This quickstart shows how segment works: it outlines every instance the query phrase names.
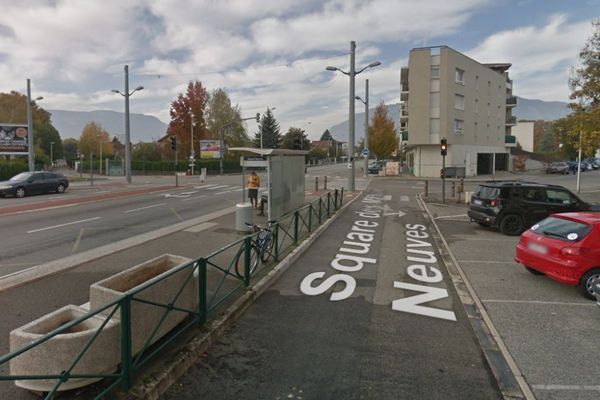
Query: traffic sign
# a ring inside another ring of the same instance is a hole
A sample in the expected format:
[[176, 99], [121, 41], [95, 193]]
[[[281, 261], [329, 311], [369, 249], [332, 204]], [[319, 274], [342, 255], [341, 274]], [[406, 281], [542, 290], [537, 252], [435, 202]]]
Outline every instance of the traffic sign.
[[366, 148], [365, 147], [362, 151], [362, 156], [367, 157], [369, 154], [369, 150]]

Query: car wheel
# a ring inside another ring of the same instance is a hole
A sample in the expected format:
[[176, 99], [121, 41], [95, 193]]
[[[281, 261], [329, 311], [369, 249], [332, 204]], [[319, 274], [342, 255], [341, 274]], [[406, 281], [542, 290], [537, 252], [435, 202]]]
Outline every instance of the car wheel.
[[585, 274], [583, 275], [577, 288], [582, 295], [587, 298], [592, 300], [596, 299], [594, 290], [593, 289], [593, 283], [596, 279], [600, 279], [600, 268], [595, 268], [590, 270]]
[[25, 188], [21, 187], [18, 187], [15, 191], [15, 196], [19, 198], [23, 198], [26, 194], [26, 192]]
[[59, 193], [64, 193], [66, 188], [64, 184], [59, 184], [56, 189], [56, 192]]
[[524, 229], [524, 223], [521, 217], [515, 214], [509, 214], [504, 217], [501, 221], [500, 226], [500, 231], [506, 235], [515, 236], [520, 234]]
[[525, 266], [525, 269], [529, 272], [535, 275], [544, 275], [543, 273], [532, 268], [527, 266]]

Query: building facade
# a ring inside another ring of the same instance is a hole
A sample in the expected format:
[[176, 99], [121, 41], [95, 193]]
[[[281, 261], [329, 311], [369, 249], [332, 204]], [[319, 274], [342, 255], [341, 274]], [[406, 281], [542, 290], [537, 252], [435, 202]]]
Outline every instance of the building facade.
[[517, 142], [523, 150], [530, 152], [534, 152], [534, 130], [536, 122], [534, 121], [518, 121], [515, 127], [512, 128], [512, 135], [515, 136]]
[[443, 159], [440, 154], [440, 140], [445, 137], [449, 146], [445, 162], [447, 176], [471, 176], [491, 174], [500, 170], [510, 170], [510, 147], [515, 147], [516, 143], [511, 133], [511, 127], [517, 123], [511, 109], [516, 105], [516, 98], [512, 96], [512, 84], [507, 71], [511, 64], [482, 64], [446, 46], [417, 48], [410, 51], [408, 67], [402, 68], [400, 80], [401, 92], [400, 122], [406, 161], [409, 172], [418, 177], [439, 177]]

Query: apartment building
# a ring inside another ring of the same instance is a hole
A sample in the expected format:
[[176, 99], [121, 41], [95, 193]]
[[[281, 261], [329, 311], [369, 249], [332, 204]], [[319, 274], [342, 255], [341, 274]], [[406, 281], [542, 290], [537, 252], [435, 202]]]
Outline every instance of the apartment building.
[[471, 176], [492, 174], [500, 170], [510, 170], [510, 148], [517, 146], [510, 128], [516, 124], [516, 118], [512, 116], [512, 109], [516, 104], [516, 99], [512, 94], [512, 83], [507, 72], [512, 64], [482, 64], [446, 46], [411, 49], [409, 57], [409, 66], [401, 68], [400, 81], [401, 86], [400, 129], [406, 150], [405, 157], [409, 172], [418, 177], [436, 177], [440, 175], [442, 160], [440, 153], [440, 140], [445, 137], [448, 144], [448, 153], [445, 160], [446, 176]]

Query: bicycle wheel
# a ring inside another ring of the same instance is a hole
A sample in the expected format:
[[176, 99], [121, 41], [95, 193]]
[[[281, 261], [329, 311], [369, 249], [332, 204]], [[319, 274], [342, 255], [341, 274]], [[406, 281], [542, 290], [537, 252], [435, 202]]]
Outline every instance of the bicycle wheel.
[[[244, 248], [241, 248], [237, 256], [235, 263], [236, 275], [241, 278], [244, 278], [245, 251]], [[250, 262], [249, 266], [250, 270], [250, 276], [252, 276], [258, 265], [259, 261], [259, 257], [256, 249], [253, 244], [250, 250]]]
[[261, 262], [266, 263], [269, 259], [271, 257], [274, 245], [274, 241], [271, 233], [269, 231], [266, 236], [263, 238], [261, 248]]

